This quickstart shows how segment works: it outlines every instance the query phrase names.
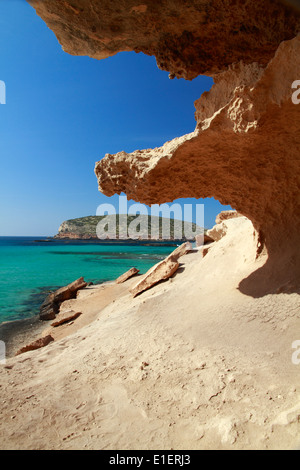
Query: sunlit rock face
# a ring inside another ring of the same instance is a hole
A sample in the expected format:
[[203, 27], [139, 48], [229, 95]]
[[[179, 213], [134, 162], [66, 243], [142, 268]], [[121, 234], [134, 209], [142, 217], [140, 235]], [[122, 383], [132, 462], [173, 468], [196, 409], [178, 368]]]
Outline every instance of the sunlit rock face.
[[280, 1], [272, 0], [259, 1], [255, 0], [137, 0], [28, 0], [56, 35], [64, 50], [72, 55], [86, 55], [98, 59], [109, 57], [121, 51], [134, 51], [156, 56], [158, 68], [168, 71], [179, 78], [192, 79], [201, 74], [211, 74], [225, 69], [229, 65], [242, 60], [246, 63], [257, 62], [265, 66], [274, 54], [280, 42], [293, 38], [299, 29], [299, 20], [295, 11]]
[[41, 1], [29, 0], [37, 12], [54, 32], [67, 53], [82, 54], [101, 59], [123, 50], [132, 50], [156, 56], [158, 66], [179, 78], [192, 79], [200, 74], [208, 74], [214, 77], [214, 86], [195, 102], [196, 128], [191, 133], [168, 142], [161, 148], [138, 150], [130, 154], [123, 152], [112, 155], [107, 154], [95, 167], [100, 191], [109, 196], [123, 192], [131, 199], [148, 204], [168, 202], [180, 197], [214, 197], [224, 204], [230, 205], [253, 222], [258, 242], [258, 255], [266, 248], [269, 256], [266, 265], [240, 286], [241, 290], [251, 294], [253, 285], [260, 284], [262, 294], [273, 289], [289, 291], [299, 288], [300, 272], [299, 236], [300, 230], [300, 106], [292, 100], [294, 80], [300, 80], [300, 18], [298, 11], [288, 6], [289, 2], [271, 1], [198, 0], [193, 1], [171, 0], [137, 2], [132, 0], [111, 2], [96, 0]]
[[300, 226], [300, 131], [300, 107], [293, 103], [291, 86], [296, 76], [300, 76], [300, 34], [294, 40], [283, 42], [279, 47], [274, 57], [265, 69], [256, 64], [246, 65], [240, 64], [219, 75], [211, 91], [206, 93], [195, 103], [197, 123], [195, 131], [185, 136], [175, 139], [156, 149], [139, 150], [129, 154], [121, 152], [113, 156], [109, 155], [96, 164], [95, 169], [101, 191], [108, 195], [125, 192], [128, 197], [149, 204], [170, 201], [180, 197], [213, 197], [250, 218], [258, 232], [261, 246], [265, 243], [269, 254], [281, 259], [283, 271], [296, 271], [299, 276], [298, 249]]

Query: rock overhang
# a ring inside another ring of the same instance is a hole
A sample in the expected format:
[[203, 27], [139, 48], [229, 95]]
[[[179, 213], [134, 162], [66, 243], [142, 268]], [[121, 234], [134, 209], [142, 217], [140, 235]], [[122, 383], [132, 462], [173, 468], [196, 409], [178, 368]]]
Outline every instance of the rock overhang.
[[292, 39], [299, 30], [300, 22], [297, 12], [284, 2], [277, 0], [266, 0], [258, 2], [257, 0], [162, 0], [158, 2], [151, 0], [100, 0], [27, 0], [56, 35], [64, 50], [72, 55], [85, 55], [98, 59], [109, 57], [121, 51], [133, 51], [155, 56], [159, 68], [170, 72], [171, 76], [190, 80], [201, 74], [213, 75], [227, 69], [230, 64], [237, 63], [242, 60], [246, 63], [257, 62], [262, 65], [266, 65], [274, 54], [279, 44], [284, 40]]
[[124, 192], [130, 198], [147, 203], [169, 202], [178, 197], [213, 197], [250, 218], [259, 235], [260, 243], [266, 244], [269, 254], [269, 265], [277, 258], [294, 280], [300, 279], [300, 262], [298, 250], [300, 219], [299, 212], [300, 166], [299, 108], [293, 104], [291, 86], [294, 80], [300, 79], [299, 47], [300, 13], [286, 1], [222, 0], [195, 0], [191, 2], [181, 0], [143, 1], [132, 0], [111, 2], [107, 0], [66, 0], [62, 2], [55, 0], [28, 0], [54, 32], [65, 51], [75, 55], [86, 55], [99, 59], [113, 55], [121, 51], [133, 51], [155, 56], [159, 68], [169, 71], [171, 76], [190, 80], [201, 74], [213, 76], [215, 85], [195, 102], [197, 127], [188, 135], [175, 139], [158, 149], [108, 155], [96, 164], [95, 171], [98, 178], [100, 191], [107, 195]]

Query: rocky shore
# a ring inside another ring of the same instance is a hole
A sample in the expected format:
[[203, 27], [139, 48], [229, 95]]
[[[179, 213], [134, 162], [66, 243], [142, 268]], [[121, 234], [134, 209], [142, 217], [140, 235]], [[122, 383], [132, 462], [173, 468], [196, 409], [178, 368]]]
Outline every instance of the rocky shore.
[[36, 340], [47, 338], [45, 346], [9, 358], [0, 369], [2, 400], [0, 427], [2, 449], [300, 449], [300, 351], [294, 348], [299, 342], [300, 283], [299, 212], [300, 165], [299, 105], [293, 100], [294, 85], [300, 77], [300, 10], [295, 1], [273, 0], [234, 0], [154, 1], [64, 0], [27, 0], [57, 37], [65, 52], [101, 60], [123, 51], [142, 52], [156, 57], [158, 67], [169, 72], [169, 78], [193, 79], [203, 74], [213, 78], [215, 84], [195, 101], [195, 129], [156, 148], [102, 155], [94, 168], [100, 191], [107, 196], [125, 193], [127, 198], [148, 205], [159, 204], [181, 198], [214, 198], [238, 211], [241, 217], [221, 218], [209, 234], [215, 241], [210, 244], [167, 259], [142, 277], [138, 274], [120, 283], [114, 282], [104, 286], [87, 286], [77, 292], [76, 297], [61, 302], [55, 317]]
[[299, 448], [300, 386], [298, 366], [292, 362], [292, 344], [297, 335], [300, 309], [299, 293], [273, 294], [262, 297], [244, 294], [240, 288], [241, 281], [263, 266], [268, 258], [264, 252], [257, 258], [257, 238], [251, 222], [244, 217], [221, 220], [217, 233], [222, 235], [217, 242], [180, 254], [178, 269], [166, 280], [156, 283], [135, 297], [130, 291], [147, 275], [132, 272], [122, 283], [113, 282], [96, 286], [88, 286], [78, 291], [76, 298], [63, 301], [55, 321], [71, 312], [80, 312], [79, 316], [53, 326], [53, 320], [42, 322], [44, 328], [31, 336], [31, 340], [49, 336], [54, 339], [47, 346], [11, 357], [0, 368], [2, 392], [1, 426], [1, 449], [284, 449]]

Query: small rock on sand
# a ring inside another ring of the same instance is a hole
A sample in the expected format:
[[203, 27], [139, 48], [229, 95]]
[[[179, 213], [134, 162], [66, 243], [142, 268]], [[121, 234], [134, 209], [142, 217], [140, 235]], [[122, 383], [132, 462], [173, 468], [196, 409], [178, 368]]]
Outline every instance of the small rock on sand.
[[16, 355], [18, 355], [26, 352], [29, 351], [41, 348], [49, 344], [50, 342], [54, 341], [53, 337], [50, 335], [46, 335], [48, 336], [42, 337], [31, 343], [30, 344], [23, 347], [17, 351]]
[[125, 281], [140, 272], [139, 271], [137, 268], [133, 267], [123, 274], [116, 279], [116, 283], [119, 284], [125, 282]]

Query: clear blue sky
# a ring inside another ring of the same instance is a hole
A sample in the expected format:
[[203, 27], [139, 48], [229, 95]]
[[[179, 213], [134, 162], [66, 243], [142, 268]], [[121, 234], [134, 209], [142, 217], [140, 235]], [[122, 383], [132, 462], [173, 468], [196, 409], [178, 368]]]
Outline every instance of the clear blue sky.
[[[0, 104], [0, 236], [20, 235], [49, 236], [56, 234], [61, 222], [67, 219], [96, 214], [98, 204], [117, 202], [117, 197], [107, 198], [98, 191], [94, 168], [95, 162], [103, 158], [106, 153], [115, 153], [122, 150], [129, 152], [139, 149], [159, 146], [173, 138], [193, 131], [195, 127], [193, 102], [206, 90], [210, 90], [212, 78], [200, 77], [191, 82], [180, 80], [169, 80], [168, 73], [158, 70], [154, 57], [132, 53], [122, 53], [101, 62], [87, 57], [75, 57], [63, 52], [55, 36], [25, 0], [0, 0], [0, 79], [6, 83], [6, 104]], [[216, 214], [224, 208], [214, 199], [205, 200], [205, 227], [213, 226]]]

